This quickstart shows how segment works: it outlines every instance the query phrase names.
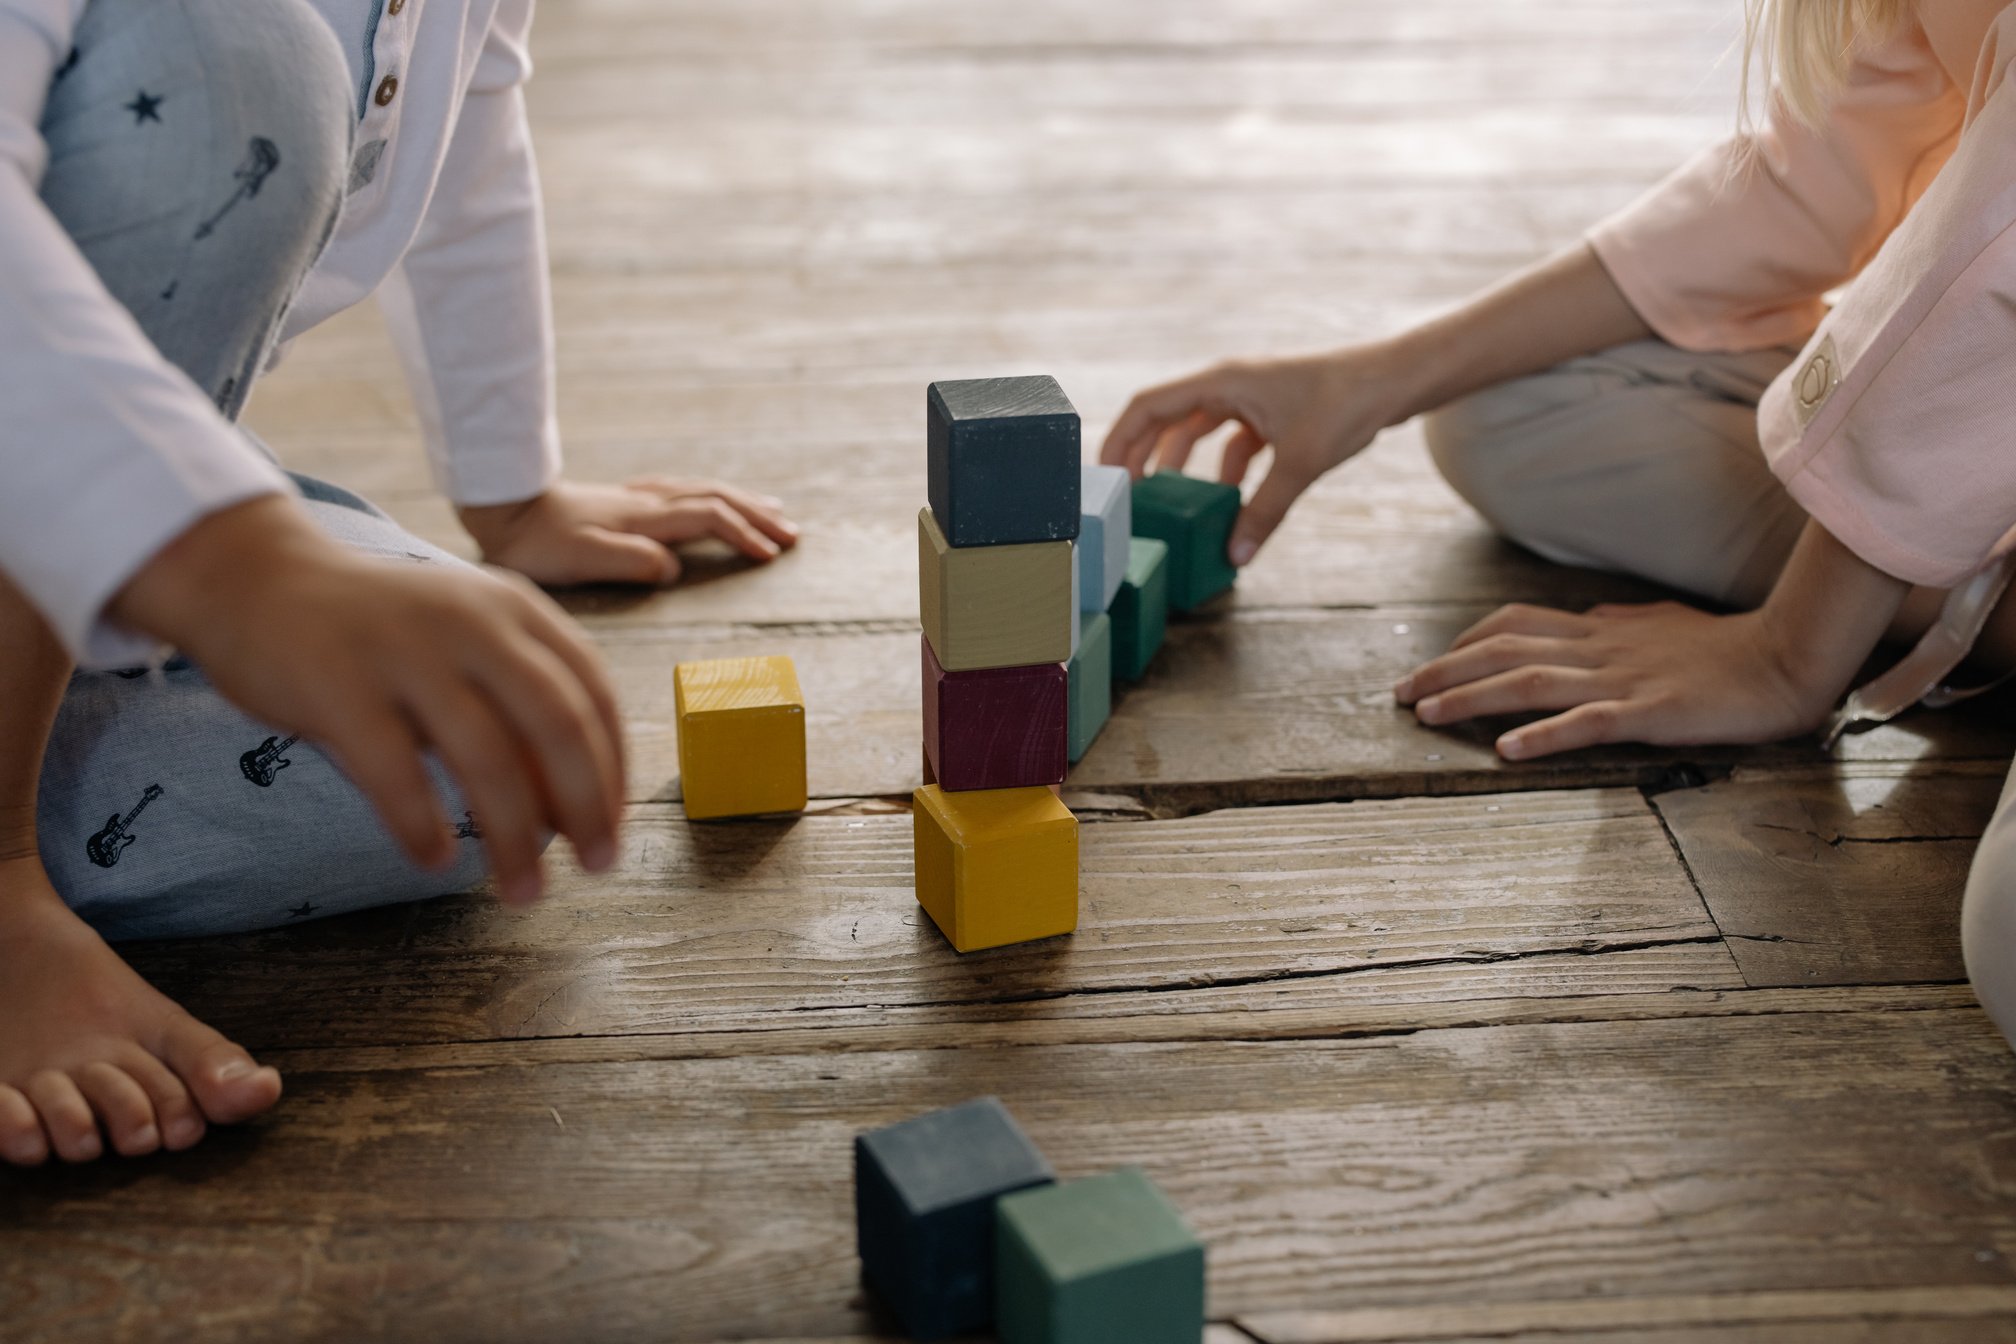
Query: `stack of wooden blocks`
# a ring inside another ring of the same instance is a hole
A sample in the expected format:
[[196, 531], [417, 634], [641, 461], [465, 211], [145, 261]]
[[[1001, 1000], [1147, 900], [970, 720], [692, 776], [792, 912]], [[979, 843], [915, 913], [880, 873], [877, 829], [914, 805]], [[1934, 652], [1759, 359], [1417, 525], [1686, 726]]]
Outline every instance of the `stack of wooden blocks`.
[[1068, 768], [1069, 669], [1080, 631], [1075, 542], [1080, 532], [1080, 427], [1078, 415], [1053, 378], [1023, 377], [934, 383], [927, 392], [929, 504], [918, 517], [925, 785], [914, 794], [916, 891], [919, 901], [959, 952], [1046, 938], [1075, 930], [1078, 911], [1077, 821], [1056, 795]]
[[997, 1099], [990, 1096], [857, 1136], [855, 1150], [857, 1235], [864, 1277], [914, 1340], [932, 1340], [994, 1326], [1001, 1344], [1200, 1344], [1205, 1310], [1205, 1249], [1167, 1198], [1135, 1167], [1060, 1185], [1048, 1163]]

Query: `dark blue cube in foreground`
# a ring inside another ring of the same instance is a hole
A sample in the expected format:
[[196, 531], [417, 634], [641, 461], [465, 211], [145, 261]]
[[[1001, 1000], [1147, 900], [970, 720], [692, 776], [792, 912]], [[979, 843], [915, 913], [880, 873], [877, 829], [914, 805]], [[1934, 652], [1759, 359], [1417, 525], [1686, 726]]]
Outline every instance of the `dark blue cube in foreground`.
[[855, 1142], [856, 1203], [859, 1251], [867, 1284], [893, 1311], [914, 1340], [932, 1340], [991, 1326], [993, 1306], [995, 1203], [1004, 1194], [1054, 1182], [1054, 1173], [998, 1100], [989, 1096], [858, 1136]]

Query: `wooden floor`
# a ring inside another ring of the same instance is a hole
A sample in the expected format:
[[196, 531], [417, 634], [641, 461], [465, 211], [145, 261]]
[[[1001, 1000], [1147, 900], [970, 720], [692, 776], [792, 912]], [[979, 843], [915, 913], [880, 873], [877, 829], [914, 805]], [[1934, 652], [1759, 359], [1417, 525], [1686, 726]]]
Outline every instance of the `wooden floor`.
[[[1183, 624], [1072, 781], [1084, 826], [1083, 927], [1072, 939], [957, 958], [913, 905], [906, 797], [918, 768], [913, 515], [923, 493], [923, 387], [930, 379], [1045, 370], [1062, 379], [1095, 442], [1133, 387], [1225, 353], [1299, 349], [1389, 329], [1566, 240], [1730, 124], [1730, 0], [544, 0], [533, 105], [551, 211], [566, 430], [578, 472], [725, 474], [786, 494], [807, 528], [802, 549], [765, 573], [716, 564], [679, 592], [574, 597], [623, 686], [637, 765], [625, 868], [520, 915], [469, 896], [264, 936], [141, 949], [146, 973], [287, 1071], [288, 1095], [270, 1119], [183, 1156], [0, 1177], [0, 1337], [7, 1340], [850, 1341], [884, 1329], [859, 1294], [850, 1225], [852, 1134], [978, 1093], [1000, 1094], [1067, 1177], [1141, 1163], [1208, 1241], [1213, 1341], [2016, 1341], [2016, 1063], [1965, 989], [1955, 921], [1968, 858], [2016, 745], [2007, 707], [1913, 719], [1852, 740], [1838, 765], [1801, 743], [1761, 750], [1615, 751], [1509, 768], [1479, 731], [1424, 731], [1392, 705], [1389, 682], [1492, 604], [1515, 598], [1573, 604], [1642, 591], [1616, 579], [1552, 569], [1497, 543], [1435, 478], [1413, 430], [1396, 431], [1313, 493], [1229, 602]], [[690, 826], [677, 808], [670, 666], [732, 650], [792, 654], [811, 700], [813, 809], [797, 822]], [[363, 312], [318, 333], [260, 393], [253, 417], [293, 465], [366, 491], [427, 534], [452, 541], [448, 511], [429, 495], [413, 414], [375, 317]]]

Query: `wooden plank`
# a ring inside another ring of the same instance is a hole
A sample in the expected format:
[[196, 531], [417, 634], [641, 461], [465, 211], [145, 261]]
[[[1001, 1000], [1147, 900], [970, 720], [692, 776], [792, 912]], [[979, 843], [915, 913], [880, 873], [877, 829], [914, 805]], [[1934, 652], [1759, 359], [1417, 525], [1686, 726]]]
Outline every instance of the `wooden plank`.
[[[689, 559], [688, 578], [664, 595], [616, 591], [568, 596], [568, 606], [615, 623], [653, 625], [915, 620], [917, 600], [914, 500], [922, 498], [921, 448], [914, 480], [893, 464], [889, 476], [825, 482], [817, 474], [866, 453], [772, 441], [750, 460], [769, 463], [747, 471], [705, 449], [668, 451], [664, 446], [591, 445], [573, 454], [584, 478], [620, 479], [678, 463], [681, 474], [719, 473], [782, 494], [804, 535], [798, 548], [770, 566], [751, 567], [717, 550]], [[1308, 494], [1257, 564], [1244, 572], [1232, 603], [1240, 610], [1290, 606], [1336, 607], [1437, 602], [1490, 605], [1523, 599], [1581, 608], [1599, 601], [1643, 600], [1659, 594], [1625, 578], [1554, 566], [1497, 539], [1441, 480], [1410, 430], [1394, 434]], [[415, 493], [375, 496], [396, 519], [416, 533], [470, 559], [475, 553], [446, 504], [412, 483]], [[410, 461], [385, 455], [382, 468], [355, 471], [323, 464], [320, 474], [358, 487], [358, 478], [419, 472], [417, 446]]]
[[1969, 864], [2004, 783], [2005, 768], [1986, 761], [1972, 770], [1931, 773], [1893, 765], [1807, 776], [1751, 771], [1701, 787], [1659, 794], [1655, 800], [1750, 985], [1897, 983], [1964, 980], [1958, 920]]
[[1487, 1339], [1515, 1344], [1564, 1339], [1586, 1344], [1609, 1340], [1700, 1340], [1707, 1344], [1745, 1344], [1749, 1341], [1818, 1344], [1822, 1341], [1926, 1341], [1930, 1343], [2016, 1340], [2016, 1288], [2004, 1283], [1956, 1287], [1843, 1288], [1824, 1291], [1773, 1291], [1686, 1296], [1604, 1297], [1530, 1303], [1446, 1304], [1416, 1308], [1339, 1310], [1299, 1313], [1256, 1313], [1239, 1323], [1267, 1344], [1464, 1344]]
[[1756, 990], [1701, 987], [1737, 974], [1714, 944], [1692, 944], [1581, 954], [1550, 954], [1462, 965], [1463, 982], [1439, 981], [1422, 967], [1378, 967], [1278, 984], [1101, 993], [1097, 1007], [1066, 998], [1007, 1003], [872, 1009], [850, 1018], [816, 1018], [820, 1025], [752, 1023], [727, 1030], [463, 1041], [434, 1044], [286, 1047], [261, 1052], [284, 1073], [298, 1067], [321, 1073], [452, 1070], [495, 1065], [572, 1064], [961, 1048], [1242, 1041], [1288, 1042], [1401, 1037], [1424, 1031], [1541, 1024], [1622, 1023], [1694, 1017], [1909, 1013], [1975, 1009], [1977, 1002], [1968, 987], [1945, 985]]
[[[2006, 1285], [2016, 1219], [2004, 1194], [2016, 1171], [1998, 1135], [2016, 1098], [2016, 1063], [1978, 1010], [1489, 1028], [1357, 1041], [1011, 1048], [316, 1075], [295, 1070], [286, 1102], [266, 1121], [173, 1159], [0, 1177], [0, 1257], [12, 1280], [51, 1285], [26, 1294], [9, 1326], [23, 1340], [104, 1336], [108, 1282], [171, 1283], [242, 1331], [366, 1333], [393, 1309], [407, 1336], [509, 1340], [553, 1337], [700, 1339], [730, 1334], [835, 1335], [863, 1332], [849, 1234], [848, 1142], [857, 1130], [983, 1092], [1000, 1094], [1065, 1176], [1141, 1163], [1210, 1245], [1214, 1314], [1564, 1300], [1585, 1297]], [[172, 1275], [97, 1248], [105, 1239], [133, 1238]], [[260, 1225], [251, 1264], [221, 1249], [248, 1243], [247, 1221]]]
[[[908, 814], [812, 817], [789, 823], [689, 824], [668, 807], [638, 808], [626, 833], [623, 867], [597, 879], [567, 867], [552, 901], [523, 913], [478, 898], [437, 902], [294, 930], [138, 950], [135, 964], [193, 1011], [252, 1045], [388, 1044], [531, 1037], [905, 1024], [928, 1031], [960, 1010], [1000, 1004], [995, 1020], [1096, 1016], [1137, 1031], [1146, 1015], [1314, 1008], [1384, 1017], [1453, 998], [1728, 989], [1739, 983], [1655, 816], [1636, 793], [1610, 791], [1299, 807], [1082, 827], [1081, 929], [1075, 936], [959, 957], [914, 903]], [[1593, 953], [1642, 948], [1612, 965]], [[1180, 1004], [1155, 992], [1188, 989]]]
[[[1488, 607], [1391, 607], [1366, 610], [1253, 612], [1172, 622], [1164, 649], [1144, 682], [1118, 693], [1109, 727], [1069, 778], [1071, 788], [1136, 795], [1164, 815], [1247, 803], [1621, 785], [1670, 787], [1739, 765], [1815, 765], [1825, 760], [1811, 741], [1756, 748], [1717, 746], [1671, 749], [1624, 745], [1520, 764], [1503, 763], [1490, 746], [1503, 721], [1431, 730], [1394, 705], [1389, 687], [1401, 674], [1440, 651]], [[794, 657], [807, 696], [811, 791], [817, 798], [905, 797], [920, 783], [921, 679], [914, 625], [762, 628], [636, 624], [658, 598], [615, 595], [583, 603], [584, 619], [608, 660], [628, 721], [634, 800], [676, 799], [676, 745], [670, 667], [683, 659], [781, 654]], [[2016, 728], [1998, 697], [1948, 713], [1916, 713], [1844, 743], [1841, 754], [1852, 761], [2007, 760], [2016, 750]]]
[[[1389, 685], [1403, 671], [1441, 651], [1481, 610], [1388, 608], [1370, 611], [1254, 613], [1172, 625], [1164, 652], [1143, 683], [1120, 697], [1107, 730], [1070, 778], [1078, 788], [1136, 791], [1155, 807], [1176, 810], [1218, 801], [1452, 792], [1472, 788], [1538, 788], [1622, 783], [1657, 784], [1675, 772], [1737, 764], [1819, 763], [1818, 746], [1797, 742], [1762, 748], [1621, 746], [1522, 764], [1503, 763], [1490, 746], [1503, 721], [1429, 730], [1393, 704]], [[2006, 727], [1976, 705], [1975, 712], [1913, 715], [1844, 743], [1841, 753], [1851, 760], [2006, 757], [2016, 742]]]

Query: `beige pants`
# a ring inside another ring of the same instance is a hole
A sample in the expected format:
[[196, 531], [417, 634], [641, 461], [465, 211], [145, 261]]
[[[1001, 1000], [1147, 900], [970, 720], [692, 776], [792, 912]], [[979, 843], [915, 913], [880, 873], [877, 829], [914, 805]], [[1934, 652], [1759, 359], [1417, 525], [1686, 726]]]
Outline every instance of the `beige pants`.
[[[1730, 607], [1753, 608], [1768, 594], [1807, 518], [1767, 468], [1758, 440], [1755, 407], [1765, 388], [1797, 352], [1785, 349], [1735, 355], [1688, 353], [1656, 340], [1624, 345], [1454, 402], [1426, 418], [1426, 441], [1445, 479], [1504, 536], [1556, 562], [1637, 575]], [[1978, 997], [2006, 1038], [2016, 1040], [2016, 774], [2012, 774], [1971, 866], [1962, 917], [1962, 940], [1968, 971]]]

